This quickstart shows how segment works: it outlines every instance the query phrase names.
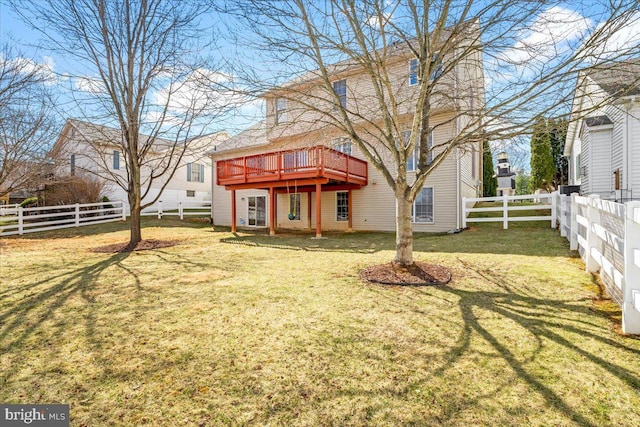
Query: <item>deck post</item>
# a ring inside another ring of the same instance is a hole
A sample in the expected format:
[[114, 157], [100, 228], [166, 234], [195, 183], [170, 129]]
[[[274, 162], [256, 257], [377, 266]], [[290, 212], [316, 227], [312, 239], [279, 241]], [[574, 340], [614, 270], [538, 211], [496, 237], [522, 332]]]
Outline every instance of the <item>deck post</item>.
[[321, 220], [321, 184], [320, 182], [316, 182], [316, 207], [315, 205], [316, 211], [316, 237], [318, 238], [322, 237]]
[[275, 213], [276, 206], [275, 200], [276, 200], [274, 187], [273, 186], [269, 188], [269, 198], [270, 210], [269, 208], [270, 218], [269, 231], [270, 235], [275, 235], [275, 220], [276, 222]]
[[236, 190], [231, 190], [231, 232], [234, 233], [236, 232]]
[[352, 231], [352, 211], [353, 213], [352, 205], [353, 207], [352, 200], [352, 190], [348, 190], [348, 229]]

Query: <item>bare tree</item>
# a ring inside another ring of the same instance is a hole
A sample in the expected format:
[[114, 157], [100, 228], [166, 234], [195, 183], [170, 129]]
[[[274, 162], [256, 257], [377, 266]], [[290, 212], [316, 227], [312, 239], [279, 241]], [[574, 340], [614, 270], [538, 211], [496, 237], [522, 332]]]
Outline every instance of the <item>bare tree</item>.
[[[298, 125], [308, 117], [314, 118], [304, 125], [313, 130], [323, 126], [338, 129], [355, 143], [373, 166], [381, 173], [396, 198], [396, 262], [405, 265], [413, 264], [412, 205], [427, 179], [451, 153], [481, 144], [482, 139], [505, 140], [529, 133], [536, 114], [556, 115], [570, 104], [571, 91], [579, 71], [597, 64], [602, 65], [638, 54], [638, 42], [613, 48], [607, 42], [612, 35], [637, 18], [638, 1], [617, 0], [575, 5], [585, 11], [565, 9], [562, 2], [545, 1], [525, 2], [496, 0], [484, 2], [440, 0], [432, 1], [367, 0], [285, 1], [227, 1], [225, 10], [241, 22], [236, 33], [253, 55], [259, 54], [274, 78], [268, 82], [252, 80], [257, 90], [269, 90], [300, 108], [298, 112], [286, 110]], [[348, 95], [353, 102], [341, 102], [340, 95], [333, 85], [337, 75], [348, 75], [349, 70], [365, 74], [368, 80], [366, 89]], [[397, 57], [403, 55], [415, 61], [412, 69], [416, 77], [410, 90], [398, 84]], [[429, 135], [430, 131], [455, 125], [457, 131], [431, 145]], [[407, 174], [407, 166], [415, 149], [419, 153], [415, 174]], [[454, 113], [445, 120], [434, 120], [434, 116], [445, 108]], [[587, 9], [593, 12], [590, 18], [585, 17]], [[410, 135], [402, 134], [409, 127]]]
[[8, 44], [0, 48], [0, 197], [18, 190], [31, 189], [39, 184], [43, 174], [47, 172], [46, 154], [52, 141], [53, 122], [49, 114], [51, 101], [46, 86], [49, 76], [45, 67], [13, 52]]
[[[77, 107], [81, 109], [87, 122], [114, 126], [117, 130], [115, 138], [108, 130], [109, 137], [88, 138], [86, 142], [95, 144], [96, 162], [102, 166], [99, 175], [108, 178], [126, 191], [131, 212], [129, 249], [134, 248], [141, 239], [140, 211], [156, 202], [177, 168], [198, 130], [212, 118], [212, 106], [219, 111], [221, 107], [210, 99], [216, 91], [216, 74], [202, 67], [197, 54], [204, 47], [200, 17], [209, 7], [198, 1], [158, 0], [15, 0], [13, 9], [35, 28], [44, 28], [43, 32], [58, 51], [78, 62], [74, 82]], [[121, 153], [126, 173], [115, 172], [108, 166], [113, 152], [104, 149], [115, 145]], [[155, 196], [149, 192], [155, 181], [161, 190]]]

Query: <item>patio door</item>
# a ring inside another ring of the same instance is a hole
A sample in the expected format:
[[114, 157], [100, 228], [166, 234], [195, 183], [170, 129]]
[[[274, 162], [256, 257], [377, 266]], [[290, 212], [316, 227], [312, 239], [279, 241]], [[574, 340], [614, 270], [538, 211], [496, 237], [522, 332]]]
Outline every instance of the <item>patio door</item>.
[[265, 227], [266, 225], [266, 219], [267, 215], [266, 208], [266, 196], [248, 196], [248, 226]]

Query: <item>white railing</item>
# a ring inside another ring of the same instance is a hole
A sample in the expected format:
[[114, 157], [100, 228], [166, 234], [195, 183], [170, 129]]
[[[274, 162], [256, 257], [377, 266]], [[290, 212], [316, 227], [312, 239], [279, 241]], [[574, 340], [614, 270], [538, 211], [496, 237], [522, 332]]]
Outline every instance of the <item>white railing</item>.
[[120, 201], [94, 203], [26, 208], [19, 207], [3, 209], [0, 215], [0, 236], [17, 235], [28, 233], [97, 224], [122, 220], [126, 220], [126, 214], [124, 202]]
[[628, 202], [624, 204], [603, 200], [594, 194], [585, 198], [573, 193], [571, 196], [561, 195], [556, 192], [552, 194], [558, 208], [555, 213], [555, 220], [562, 236], [569, 240], [571, 249], [579, 252], [586, 266], [586, 270], [591, 273], [598, 273], [608, 292], [622, 309], [622, 328], [624, 333], [640, 334], [640, 201]]
[[158, 220], [165, 216], [177, 216], [182, 220], [186, 216], [211, 217], [211, 201], [201, 201], [169, 203], [160, 201], [142, 211], [141, 216], [157, 216]]
[[18, 204], [3, 204], [5, 205], [0, 205], [0, 217], [8, 215], [12, 215], [15, 210], [21, 205]]
[[[463, 229], [467, 227], [467, 223], [474, 222], [503, 222], [503, 229], [508, 229], [509, 222], [530, 221], [551, 221], [551, 227], [555, 227], [555, 208], [554, 199], [551, 194], [530, 194], [532, 195], [504, 196], [477, 198], [462, 198], [462, 205], [463, 209], [462, 222]], [[520, 211], [538, 211], [541, 210], [551, 210], [550, 215], [509, 216], [509, 212]], [[470, 214], [475, 212], [501, 212], [502, 216], [486, 217], [469, 217]], [[479, 202], [501, 202], [501, 206], [481, 207], [469, 207], [469, 204], [474, 205]], [[526, 201], [532, 201], [536, 204], [516, 206], [508, 202], [524, 202]], [[543, 200], [546, 201], [543, 205]]]

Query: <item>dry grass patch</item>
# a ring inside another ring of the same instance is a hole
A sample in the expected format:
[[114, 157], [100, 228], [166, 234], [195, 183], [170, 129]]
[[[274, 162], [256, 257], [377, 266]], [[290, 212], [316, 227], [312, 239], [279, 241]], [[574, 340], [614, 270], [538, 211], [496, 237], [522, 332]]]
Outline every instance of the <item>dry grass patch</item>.
[[393, 256], [393, 234], [329, 234], [328, 240], [312, 240], [304, 234], [270, 237], [265, 235], [214, 230], [204, 224], [164, 220], [145, 221], [144, 238], [181, 241], [180, 245], [130, 253], [94, 253], [93, 247], [127, 241], [124, 224], [2, 241], [0, 288], [0, 401], [11, 403], [70, 403], [73, 426], [130, 425], [174, 426], [179, 425], [541, 425], [632, 426], [640, 416], [640, 340], [615, 334], [610, 315], [593, 302], [596, 289], [578, 259], [572, 257], [565, 242], [547, 227], [518, 226], [506, 232], [484, 224], [474, 232], [448, 236], [416, 235], [415, 258], [451, 269], [454, 279], [444, 287], [391, 287], [363, 282], [358, 273], [369, 266], [388, 262]]

